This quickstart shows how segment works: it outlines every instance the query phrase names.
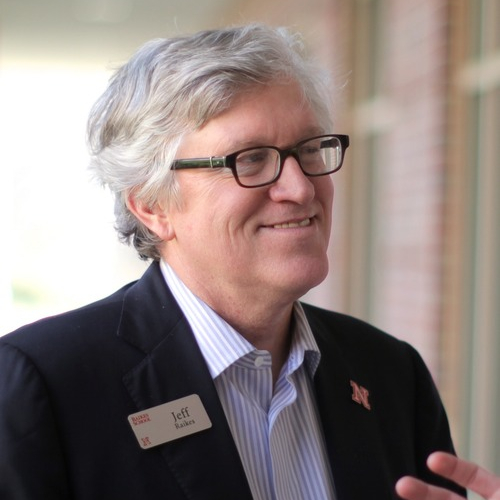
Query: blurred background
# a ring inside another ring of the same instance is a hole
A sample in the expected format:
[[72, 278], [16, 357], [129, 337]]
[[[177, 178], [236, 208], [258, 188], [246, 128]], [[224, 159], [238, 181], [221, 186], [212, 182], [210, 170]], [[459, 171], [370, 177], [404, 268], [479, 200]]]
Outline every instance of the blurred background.
[[287, 26], [303, 34], [308, 50], [332, 70], [335, 132], [352, 135], [346, 164], [335, 178], [336, 193], [330, 275], [322, 285], [308, 294], [308, 301], [362, 318], [417, 347], [429, 366], [444, 399], [459, 453], [500, 473], [500, 185], [500, 0], [101, 0], [0, 0], [0, 213], [2, 228], [0, 251], [0, 313], [2, 334], [30, 321], [96, 300], [141, 275], [146, 266], [131, 249], [119, 245], [114, 232], [111, 195], [89, 181], [84, 127], [90, 106], [104, 89], [112, 70], [126, 61], [139, 45], [150, 39], [254, 21]]

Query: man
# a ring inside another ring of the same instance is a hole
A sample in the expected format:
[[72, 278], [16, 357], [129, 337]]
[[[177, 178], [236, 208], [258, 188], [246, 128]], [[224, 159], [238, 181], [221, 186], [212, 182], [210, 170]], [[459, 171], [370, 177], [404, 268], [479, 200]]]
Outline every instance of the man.
[[15, 499], [271, 499], [292, 500], [396, 498], [395, 482], [406, 473], [463, 494], [462, 489], [428, 472], [424, 461], [433, 450], [453, 451], [446, 415], [429, 373], [413, 348], [355, 319], [302, 304], [297, 300], [326, 277], [333, 197], [332, 174], [342, 166], [349, 137], [332, 133], [328, 85], [319, 71], [303, 57], [298, 39], [282, 30], [253, 25], [152, 42], [143, 47], [114, 77], [91, 113], [89, 128], [93, 172], [115, 195], [118, 234], [153, 264], [142, 278], [105, 299], [81, 309], [30, 325], [2, 339], [0, 493]]

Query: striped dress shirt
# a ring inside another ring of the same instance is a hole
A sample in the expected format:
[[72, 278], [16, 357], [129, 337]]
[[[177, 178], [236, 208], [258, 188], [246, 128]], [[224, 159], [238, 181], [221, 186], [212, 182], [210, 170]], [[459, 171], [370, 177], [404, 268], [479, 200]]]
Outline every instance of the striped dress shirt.
[[256, 349], [206, 304], [190, 291], [166, 263], [162, 261], [161, 268], [166, 282], [190, 324], [213, 379], [242, 462], [254, 500], [334, 500], [333, 485], [312, 386], [312, 379], [320, 360], [320, 353], [300, 303], [294, 303], [294, 329], [289, 355], [273, 390], [270, 352]]

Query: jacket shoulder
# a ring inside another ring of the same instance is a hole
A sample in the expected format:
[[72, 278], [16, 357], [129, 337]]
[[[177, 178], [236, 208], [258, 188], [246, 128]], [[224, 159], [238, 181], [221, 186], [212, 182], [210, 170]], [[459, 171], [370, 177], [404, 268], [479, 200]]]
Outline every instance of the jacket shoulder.
[[375, 326], [367, 322], [349, 315], [324, 309], [308, 304], [302, 304], [305, 313], [309, 323], [316, 336], [325, 341], [332, 340], [336, 342], [350, 344], [360, 346], [366, 343], [370, 345], [397, 346], [401, 347], [401, 344], [407, 344], [392, 335], [383, 331]]
[[347, 365], [358, 368], [371, 376], [379, 376], [383, 374], [389, 377], [395, 377], [397, 373], [401, 374], [405, 373], [412, 378], [417, 371], [427, 377], [428, 370], [420, 354], [412, 345], [364, 321], [349, 315], [330, 311], [313, 306], [305, 305], [304, 310], [323, 357], [328, 361], [336, 352]]

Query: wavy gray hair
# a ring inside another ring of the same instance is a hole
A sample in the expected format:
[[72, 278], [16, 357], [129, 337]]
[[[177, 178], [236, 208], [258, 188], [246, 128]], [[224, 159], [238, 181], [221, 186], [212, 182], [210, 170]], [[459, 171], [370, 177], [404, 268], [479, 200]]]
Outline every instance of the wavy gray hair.
[[162, 241], [138, 220], [127, 207], [127, 197], [131, 193], [152, 208], [161, 198], [167, 205], [180, 202], [175, 173], [169, 168], [184, 134], [194, 131], [230, 106], [235, 97], [257, 86], [287, 81], [298, 82], [325, 130], [330, 128], [329, 95], [328, 81], [323, 71], [306, 58], [301, 38], [285, 29], [258, 25], [205, 31], [189, 36], [154, 40], [146, 44], [111, 78], [108, 88], [92, 108], [88, 123], [88, 140], [91, 157], [90, 169], [101, 184], [108, 187], [115, 196], [116, 229], [122, 242], [133, 243], [141, 258], [160, 260], [159, 246]]

